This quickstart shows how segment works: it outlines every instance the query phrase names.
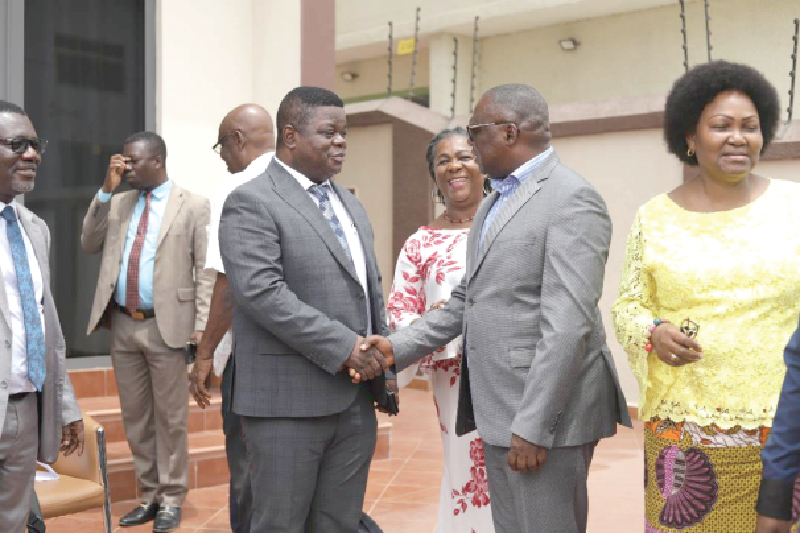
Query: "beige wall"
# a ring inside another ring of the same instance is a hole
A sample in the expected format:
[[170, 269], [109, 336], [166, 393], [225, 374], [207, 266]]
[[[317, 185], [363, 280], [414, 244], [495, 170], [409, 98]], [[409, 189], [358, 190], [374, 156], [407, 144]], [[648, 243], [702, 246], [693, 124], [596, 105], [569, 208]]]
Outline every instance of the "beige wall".
[[[481, 90], [503, 83], [516, 82], [528, 83], [538, 88], [550, 103], [602, 100], [627, 96], [666, 93], [675, 79], [683, 73], [683, 64], [678, 1], [669, 6], [523, 31], [482, 39], [480, 51]], [[785, 102], [788, 98], [790, 59], [794, 17], [800, 16], [800, 4], [795, 0], [775, 0], [756, 2], [749, 0], [717, 0], [711, 3], [713, 57], [751, 64], [763, 72], [776, 87]], [[703, 2], [687, 2], [690, 66], [706, 60]], [[573, 36], [582, 43], [576, 52], [565, 52], [560, 49], [557, 40]], [[800, 111], [800, 103], [795, 101], [795, 115]]]
[[610, 308], [616, 298], [623, 264], [625, 260], [626, 239], [637, 209], [652, 197], [671, 190], [683, 182], [682, 164], [665, 150], [661, 130], [654, 129], [636, 132], [626, 132], [555, 139], [553, 143], [562, 161], [580, 174], [594, 185], [606, 201], [613, 225], [612, 241], [606, 271], [603, 294], [600, 304], [609, 344], [619, 372], [622, 387], [629, 404], [635, 405], [638, 401], [638, 385], [629, 367], [627, 356], [617, 341], [611, 324]]
[[785, 160], [781, 161], [768, 161], [759, 163], [754, 173], [770, 178], [781, 179], [789, 181], [800, 182], [800, 160]]
[[[367, 95], [386, 93], [388, 88], [388, 62], [385, 54], [375, 58], [338, 64], [336, 66], [335, 90], [340, 97], [345, 99]], [[409, 88], [412, 60], [412, 55], [394, 56], [392, 71], [392, 90], [397, 91]], [[429, 48], [423, 48], [418, 51], [415, 83], [415, 87], [429, 87]], [[352, 71], [359, 74], [359, 78], [351, 82], [342, 81], [341, 73], [345, 71]]]
[[393, 216], [392, 173], [392, 124], [382, 124], [370, 126], [352, 127], [348, 129], [346, 161], [341, 174], [334, 179], [343, 186], [356, 188], [358, 198], [366, 210], [373, 228], [375, 239], [375, 251], [383, 280], [384, 296], [388, 295], [392, 281], [395, 257], [392, 248], [392, 220]]
[[[211, 198], [219, 180], [227, 174], [224, 164], [211, 148], [217, 139], [219, 123], [227, 112], [239, 104], [253, 102], [263, 105], [273, 116], [283, 95], [300, 81], [300, 2], [276, 0], [227, 0], [223, 3], [216, 0], [161, 0], [158, 4], [157, 121], [158, 130], [166, 142], [169, 154], [167, 164], [169, 174], [180, 185]], [[280, 46], [281, 54], [273, 53]]]

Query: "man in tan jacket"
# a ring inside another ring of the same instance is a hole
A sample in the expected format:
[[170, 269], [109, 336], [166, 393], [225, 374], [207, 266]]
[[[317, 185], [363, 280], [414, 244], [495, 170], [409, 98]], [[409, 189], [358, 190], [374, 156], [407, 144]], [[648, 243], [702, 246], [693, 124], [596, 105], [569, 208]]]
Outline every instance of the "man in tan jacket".
[[[187, 438], [188, 392], [185, 361], [182, 350], [188, 341], [199, 342], [206, 323], [213, 280], [203, 273], [207, 242], [206, 228], [209, 222], [209, 200], [181, 188], [168, 178], [165, 167], [166, 147], [162, 138], [155, 133], [143, 132], [130, 136], [123, 145], [123, 153], [112, 156], [102, 189], [96, 194], [84, 219], [81, 238], [82, 248], [89, 253], [102, 252], [102, 262], [87, 334], [101, 327], [110, 327], [112, 335], [111, 355], [120, 397], [125, 434], [133, 454], [138, 483], [143, 495], [142, 504], [120, 519], [120, 526], [132, 526], [155, 520], [153, 531], [158, 533], [176, 529], [180, 524], [182, 504], [188, 489], [188, 461]], [[133, 190], [112, 196], [124, 177]]]

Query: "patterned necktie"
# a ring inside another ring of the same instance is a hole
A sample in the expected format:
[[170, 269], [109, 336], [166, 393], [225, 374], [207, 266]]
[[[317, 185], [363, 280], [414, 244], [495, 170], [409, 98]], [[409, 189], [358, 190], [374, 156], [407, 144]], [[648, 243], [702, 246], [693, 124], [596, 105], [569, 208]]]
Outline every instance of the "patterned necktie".
[[17, 279], [17, 284], [22, 307], [24, 323], [28, 378], [37, 391], [41, 391], [45, 378], [45, 338], [26, 249], [21, 230], [14, 209], [10, 206], [6, 206], [2, 211], [2, 216], [7, 222], [7, 234]]
[[140, 268], [140, 258], [147, 232], [150, 202], [152, 192], [148, 191], [145, 195], [145, 205], [139, 221], [136, 234], [128, 260], [128, 266], [125, 301], [125, 307], [132, 312], [140, 308], [139, 280]]
[[340, 222], [334, 211], [329, 197], [328, 190], [330, 186], [326, 184], [314, 185], [307, 190], [320, 202], [318, 206], [329, 225], [338, 239], [347, 256], [352, 262], [352, 258], [344, 232]]

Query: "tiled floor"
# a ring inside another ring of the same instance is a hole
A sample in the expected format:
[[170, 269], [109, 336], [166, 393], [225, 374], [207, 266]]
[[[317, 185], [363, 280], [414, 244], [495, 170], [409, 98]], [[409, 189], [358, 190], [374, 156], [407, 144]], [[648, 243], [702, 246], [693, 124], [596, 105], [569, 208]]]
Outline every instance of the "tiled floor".
[[[442, 455], [438, 426], [430, 393], [406, 389], [402, 394], [401, 416], [393, 419], [391, 459], [373, 462], [368, 484], [364, 509], [370, 514], [386, 533], [434, 533], [438, 502]], [[642, 428], [640, 423], [634, 431], [623, 429], [615, 438], [605, 440], [597, 449], [590, 473], [590, 498], [589, 533], [638, 533], [642, 531], [643, 518], [642, 463]], [[194, 532], [229, 531], [227, 508], [227, 487], [215, 487], [191, 491], [183, 510], [183, 523], [179, 532]], [[102, 517], [99, 510], [47, 520], [47, 533], [93, 533], [102, 531]], [[125, 502], [112, 505], [112, 518], [116, 531], [122, 530], [116, 526], [120, 516], [129, 510], [136, 502]], [[124, 529], [125, 533], [152, 532], [152, 526], [148, 525]]]

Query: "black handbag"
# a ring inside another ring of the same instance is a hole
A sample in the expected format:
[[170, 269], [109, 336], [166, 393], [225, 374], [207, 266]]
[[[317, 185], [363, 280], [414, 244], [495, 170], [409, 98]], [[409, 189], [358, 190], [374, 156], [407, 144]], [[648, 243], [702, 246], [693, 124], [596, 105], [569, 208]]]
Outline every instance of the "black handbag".
[[366, 513], [362, 513], [361, 521], [359, 522], [358, 533], [384, 533], [380, 528]]

